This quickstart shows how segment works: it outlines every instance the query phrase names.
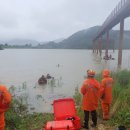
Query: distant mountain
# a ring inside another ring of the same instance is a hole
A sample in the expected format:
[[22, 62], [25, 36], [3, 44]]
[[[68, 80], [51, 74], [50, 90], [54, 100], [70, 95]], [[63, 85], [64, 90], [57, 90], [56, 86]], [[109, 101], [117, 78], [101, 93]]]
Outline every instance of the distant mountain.
[[0, 50], [3, 50], [3, 48], [4, 47], [0, 46]]
[[[119, 44], [119, 32], [120, 34], [119, 30], [112, 30], [110, 34], [111, 42], [112, 40], [111, 44], [114, 44], [114, 47], [117, 48], [118, 48]], [[126, 49], [130, 49], [130, 30], [126, 30], [128, 31], [124, 31], [124, 43], [123, 48]]]
[[96, 35], [99, 29], [99, 26], [94, 26], [96, 27], [92, 27], [90, 28], [85, 30], [79, 31], [75, 33], [66, 39], [59, 43], [59, 48], [74, 49], [84, 49], [89, 48], [87, 49], [91, 48], [92, 42], [92, 41]]
[[59, 43], [63, 41], [64, 39], [65, 38], [62, 38], [54, 40], [55, 43]]
[[[13, 46], [13, 48], [19, 48], [19, 46], [22, 46], [22, 48], [30, 48], [47, 49], [92, 49], [92, 46], [93, 40], [96, 36], [100, 28], [100, 26], [95, 26], [93, 27], [79, 31], [75, 33], [68, 37], [69, 38], [63, 39], [63, 38], [52, 41], [40, 42], [34, 40], [22, 39], [15, 39], [8, 41], [0, 41], [0, 44], [6, 44], [6, 45], [2, 47], [11, 48]], [[109, 48], [112, 49], [114, 48], [117, 49], [119, 45], [119, 30], [111, 30], [110, 33], [110, 39]], [[124, 31], [124, 39], [125, 43], [123, 48], [126, 49], [130, 49], [130, 30], [128, 31]], [[106, 35], [104, 35], [102, 39], [103, 44], [102, 47], [105, 48], [106, 46]], [[7, 46], [9, 45], [13, 45], [11, 46]], [[23, 46], [24, 45], [26, 46]]]
[[42, 49], [59, 49], [59, 45], [53, 41], [51, 41], [43, 44], [39, 44], [36, 46], [35, 47], [35, 48]]
[[[93, 27], [92, 27], [88, 29], [79, 31], [75, 33], [69, 37], [65, 39], [58, 43], [57, 43], [53, 41], [47, 43], [40, 46], [40, 48], [53, 49], [92, 49], [93, 38], [94, 39], [96, 37], [98, 30], [99, 32], [100, 26], [95, 26]], [[109, 48], [111, 49], [115, 48], [116, 49], [118, 48], [119, 38], [119, 30], [111, 30], [110, 33], [110, 39]], [[124, 49], [130, 49], [130, 31], [125, 31], [124, 34], [124, 39], [125, 43], [124, 45]], [[103, 48], [107, 47], [106, 46], [106, 35], [104, 35], [102, 39], [103, 44]]]
[[69, 37], [65, 39], [60, 42], [56, 43], [56, 41], [51, 41], [45, 44], [39, 44], [41, 45], [36, 47], [38, 48], [53, 49], [82, 49], [91, 48], [91, 45], [92, 41], [96, 35], [99, 28], [99, 26], [97, 26], [84, 30], [80, 31], [75, 33]]

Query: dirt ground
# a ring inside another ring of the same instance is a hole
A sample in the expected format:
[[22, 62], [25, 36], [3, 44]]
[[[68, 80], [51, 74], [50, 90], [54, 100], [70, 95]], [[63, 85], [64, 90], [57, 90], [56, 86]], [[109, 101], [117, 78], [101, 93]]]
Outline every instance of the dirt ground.
[[[97, 128], [92, 128], [90, 125], [89, 130], [117, 130], [117, 126], [113, 127], [108, 125], [108, 122], [107, 121], [99, 120], [98, 119], [98, 123]], [[130, 128], [125, 129], [128, 130], [130, 130]], [[92, 123], [91, 121], [90, 124]], [[84, 129], [83, 128], [83, 130], [84, 130]]]
[[[93, 128], [90, 126], [89, 125], [89, 130], [116, 130], [116, 127], [114, 127], [108, 126], [108, 125], [107, 121], [104, 121], [100, 119], [99, 118], [97, 128]], [[91, 121], [90, 124], [92, 123]], [[83, 130], [84, 130], [84, 129], [83, 128]]]

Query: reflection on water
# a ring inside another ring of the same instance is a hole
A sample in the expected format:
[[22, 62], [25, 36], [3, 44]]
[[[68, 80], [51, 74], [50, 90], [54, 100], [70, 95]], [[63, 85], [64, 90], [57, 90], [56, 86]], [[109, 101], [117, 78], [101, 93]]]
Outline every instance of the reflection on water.
[[[66, 97], [72, 97], [77, 86], [80, 87], [83, 81], [86, 74], [86, 70], [90, 69], [94, 69], [97, 73], [101, 72], [104, 68], [107, 68], [113, 71], [117, 71], [117, 61], [118, 51], [114, 51], [116, 52], [114, 54], [113, 51], [108, 52], [116, 59], [107, 61], [103, 60], [103, 56], [105, 55], [104, 50], [101, 57], [98, 55], [92, 53], [92, 51], [84, 50], [59, 50], [53, 49], [55, 50], [49, 49], [51, 50], [43, 49], [37, 49], [33, 50], [29, 49], [12, 49], [10, 50], [5, 50], [1, 51], [0, 60], [2, 61], [0, 65], [0, 79], [0, 83], [5, 84], [5, 85], [10, 87], [12, 85], [16, 86], [15, 93], [15, 95], [19, 96], [21, 95], [26, 97], [29, 106], [29, 110], [33, 112], [37, 111], [40, 112], [49, 112], [53, 109], [51, 105], [53, 100], [56, 99]], [[130, 68], [130, 51], [123, 51], [123, 59], [122, 68]], [[49, 74], [54, 76], [54, 79], [50, 79], [48, 80], [46, 85], [40, 86], [37, 82], [40, 76], [44, 74], [44, 75]]]

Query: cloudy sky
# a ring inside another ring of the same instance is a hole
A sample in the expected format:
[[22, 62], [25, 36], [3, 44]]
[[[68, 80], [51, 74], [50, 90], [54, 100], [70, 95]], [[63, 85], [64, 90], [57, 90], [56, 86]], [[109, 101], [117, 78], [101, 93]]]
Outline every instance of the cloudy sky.
[[[84, 29], [86, 29], [93, 26], [100, 25], [103, 23], [106, 18], [117, 4], [121, 0], [0, 0], [0, 39], [11, 39], [18, 38], [31, 39], [41, 41], [46, 41], [53, 40], [61, 38], [65, 38], [78, 31]], [[125, 28], [127, 28], [127, 24], [126, 23]], [[128, 23], [129, 19], [126, 22]], [[129, 24], [130, 26], [130, 21]]]

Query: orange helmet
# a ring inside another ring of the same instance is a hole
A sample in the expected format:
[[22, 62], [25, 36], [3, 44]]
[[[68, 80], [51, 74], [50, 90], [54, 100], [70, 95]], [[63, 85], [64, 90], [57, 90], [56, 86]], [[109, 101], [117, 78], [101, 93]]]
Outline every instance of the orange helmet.
[[87, 70], [87, 75], [93, 77], [95, 76], [95, 71], [90, 69], [91, 70]]
[[110, 71], [108, 69], [104, 69], [106, 70], [103, 70], [102, 74], [105, 78], [106, 77], [110, 76]]

